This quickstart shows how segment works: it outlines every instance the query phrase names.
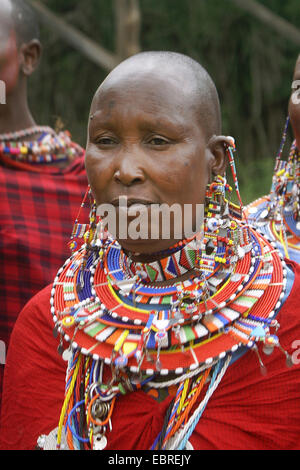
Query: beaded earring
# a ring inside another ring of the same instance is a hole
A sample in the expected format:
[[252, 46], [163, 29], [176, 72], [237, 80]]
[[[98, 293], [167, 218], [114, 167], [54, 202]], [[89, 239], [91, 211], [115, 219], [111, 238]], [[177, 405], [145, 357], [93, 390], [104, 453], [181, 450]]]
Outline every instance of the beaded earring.
[[91, 197], [91, 191], [90, 186], [88, 186], [80, 207], [76, 218], [74, 223], [72, 232], [69, 243], [69, 247], [72, 254], [79, 248], [79, 240], [83, 241], [89, 227], [89, 224], [85, 223], [81, 223], [80, 220], [82, 213], [85, 208], [89, 206], [88, 201]]
[[90, 202], [90, 206], [91, 206], [90, 210], [89, 219], [89, 225], [88, 229], [84, 235], [84, 239], [86, 246], [86, 251], [90, 251], [91, 249], [93, 239], [94, 240], [96, 232], [97, 226], [96, 214], [97, 208], [96, 202], [92, 196], [91, 192], [89, 192]]
[[[232, 202], [229, 203], [229, 211], [233, 217], [239, 220], [243, 220], [243, 209], [244, 209], [240, 193], [237, 174], [234, 156], [234, 152], [236, 152], [236, 147], [234, 139], [230, 136], [231, 143], [225, 146], [226, 152], [231, 170], [231, 172], [235, 188], [236, 194], [240, 205], [237, 205]], [[230, 193], [233, 190], [231, 189]]]
[[231, 137], [231, 143], [225, 147], [231, 170], [239, 205], [233, 203], [229, 198], [233, 188], [226, 182], [226, 176], [217, 175], [214, 179], [207, 187], [206, 192], [205, 213], [203, 231], [203, 237], [199, 244], [199, 249], [196, 261], [196, 267], [206, 275], [214, 272], [215, 268], [218, 263], [223, 264], [223, 268], [230, 268], [231, 258], [242, 257], [244, 253], [245, 249], [250, 249], [250, 237], [248, 225], [241, 227], [231, 218], [241, 220], [243, 216], [243, 206], [240, 194], [234, 157], [235, 146], [234, 139]]
[[[78, 277], [78, 282], [77, 286], [80, 291], [83, 288], [84, 282], [83, 278], [87, 262], [92, 251], [94, 250], [93, 245], [93, 241], [95, 240], [97, 229], [97, 206], [91, 191], [90, 185], [88, 186], [75, 221], [69, 243], [69, 247], [71, 251], [72, 255], [85, 243], [85, 248]], [[89, 209], [89, 224], [79, 222], [84, 209]]]
[[[69, 243], [69, 247], [72, 253], [72, 254], [79, 249], [83, 242], [86, 244], [86, 251], [91, 251], [92, 242], [95, 238], [97, 227], [97, 206], [94, 198], [92, 194], [90, 186], [88, 186], [82, 202], [77, 216], [74, 223], [72, 232]], [[80, 220], [84, 209], [89, 210], [89, 223], [82, 223]]]

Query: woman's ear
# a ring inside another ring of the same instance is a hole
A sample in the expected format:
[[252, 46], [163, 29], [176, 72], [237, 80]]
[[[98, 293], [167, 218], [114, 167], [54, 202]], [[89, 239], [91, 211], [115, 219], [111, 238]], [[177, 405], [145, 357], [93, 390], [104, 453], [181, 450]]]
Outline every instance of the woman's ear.
[[232, 137], [219, 135], [221, 136], [214, 136], [210, 139], [208, 143], [207, 148], [210, 154], [210, 168], [211, 172], [215, 175], [219, 175], [224, 176], [228, 162], [226, 153], [228, 146], [234, 146], [234, 140]]
[[30, 76], [36, 69], [39, 63], [42, 51], [42, 47], [40, 41], [36, 39], [34, 39], [29, 42], [25, 44], [25, 43], [20, 47], [21, 61], [21, 69], [25, 76]]

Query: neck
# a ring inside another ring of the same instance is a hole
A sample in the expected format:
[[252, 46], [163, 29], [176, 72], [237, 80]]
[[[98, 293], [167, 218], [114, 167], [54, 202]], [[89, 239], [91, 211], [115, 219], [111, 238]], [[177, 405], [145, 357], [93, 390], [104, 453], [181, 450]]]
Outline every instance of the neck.
[[172, 284], [175, 282], [182, 282], [187, 279], [192, 275], [196, 275], [195, 270], [198, 259], [198, 246], [196, 240], [186, 240], [171, 246], [169, 250], [151, 255], [146, 256], [134, 256], [123, 251], [123, 264], [132, 276], [137, 276], [145, 282], [154, 282], [162, 286], [167, 286]]
[[[160, 260], [177, 251], [178, 251], [185, 246], [195, 238], [195, 236], [191, 237], [192, 238], [181, 240], [170, 240], [164, 249], [162, 249], [159, 251], [144, 253], [139, 253], [131, 251], [125, 248], [123, 248], [124, 253], [131, 258], [132, 261], [139, 263], [149, 263]], [[152, 246], [149, 246], [149, 250], [151, 250]]]
[[34, 120], [29, 109], [26, 90], [23, 86], [13, 91], [12, 95], [7, 96], [7, 103], [4, 105], [0, 105], [0, 134], [14, 132], [28, 128], [36, 125]]

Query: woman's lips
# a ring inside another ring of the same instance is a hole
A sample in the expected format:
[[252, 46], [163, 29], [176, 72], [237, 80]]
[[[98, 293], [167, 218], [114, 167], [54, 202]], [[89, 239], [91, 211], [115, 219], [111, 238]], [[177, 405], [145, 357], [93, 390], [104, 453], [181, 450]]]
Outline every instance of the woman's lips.
[[154, 204], [154, 202], [150, 200], [143, 199], [137, 198], [130, 198], [125, 196], [121, 196], [118, 198], [114, 200], [110, 203], [116, 207], [124, 207], [143, 206], [148, 206]]

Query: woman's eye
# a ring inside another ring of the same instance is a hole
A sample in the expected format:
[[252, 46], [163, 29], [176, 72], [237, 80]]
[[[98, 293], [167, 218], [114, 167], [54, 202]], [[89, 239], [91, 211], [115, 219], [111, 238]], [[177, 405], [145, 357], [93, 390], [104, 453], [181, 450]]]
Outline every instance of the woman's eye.
[[108, 146], [113, 145], [117, 142], [112, 138], [108, 137], [102, 137], [100, 138], [95, 139], [95, 143], [98, 145]]
[[147, 142], [151, 145], [158, 146], [168, 145], [170, 142], [167, 140], [163, 138], [159, 137], [153, 137]]

